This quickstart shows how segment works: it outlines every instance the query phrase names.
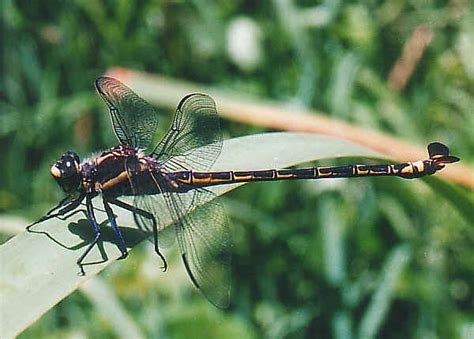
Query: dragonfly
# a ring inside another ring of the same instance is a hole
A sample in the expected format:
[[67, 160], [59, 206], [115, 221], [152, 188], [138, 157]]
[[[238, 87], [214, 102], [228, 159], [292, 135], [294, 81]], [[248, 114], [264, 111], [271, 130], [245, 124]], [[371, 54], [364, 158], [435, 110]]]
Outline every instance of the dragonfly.
[[213, 305], [223, 309], [229, 305], [231, 289], [231, 276], [230, 272], [232, 240], [224, 207], [209, 187], [216, 185], [266, 181], [378, 176], [396, 176], [404, 178], [417, 178], [432, 174], [444, 168], [446, 164], [457, 162], [460, 158], [450, 155], [448, 147], [437, 141], [428, 145], [428, 159], [412, 162], [373, 165], [357, 164], [339, 166], [241, 171], [210, 171], [221, 151], [223, 140], [216, 105], [213, 99], [206, 94], [194, 93], [186, 96], [179, 102], [170, 128], [158, 143], [153, 142], [158, 123], [158, 115], [151, 105], [118, 80], [110, 77], [100, 77], [94, 82], [98, 93], [107, 106], [115, 134], [120, 144], [105, 151], [81, 161], [77, 153], [67, 150], [51, 168], [51, 174], [67, 196], [29, 228], [47, 219], [64, 216], [76, 209], [85, 201], [85, 213], [93, 228], [94, 237], [77, 261], [81, 274], [85, 274], [83, 266], [87, 256], [100, 239], [101, 229], [94, 212], [93, 198], [100, 197], [110, 225], [116, 237], [116, 244], [124, 259], [129, 253], [111, 205], [125, 209], [132, 213], [137, 227], [153, 236], [154, 251], [161, 258], [163, 271], [167, 269], [167, 263], [159, 247], [159, 232], [171, 221], [174, 225], [175, 232], [183, 263], [192, 282]]

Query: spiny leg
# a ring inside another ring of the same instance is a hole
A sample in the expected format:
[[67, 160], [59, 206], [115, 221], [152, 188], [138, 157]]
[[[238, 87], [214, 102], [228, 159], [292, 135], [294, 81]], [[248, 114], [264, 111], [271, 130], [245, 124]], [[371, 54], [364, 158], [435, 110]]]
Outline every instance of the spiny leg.
[[[77, 199], [71, 201], [66, 204], [66, 201], [71, 197], [69, 196], [68, 196], [64, 199], [56, 206], [49, 211], [37, 221], [31, 224], [26, 227], [27, 231], [30, 231], [31, 227], [46, 220], [57, 217], [62, 216], [71, 211], [77, 208], [81, 203], [85, 196], [85, 194], [81, 194]], [[51, 214], [54, 210], [59, 209], [57, 208], [61, 208], [57, 213]]]
[[112, 210], [105, 197], [103, 197], [103, 202], [106, 213], [107, 213], [108, 219], [115, 234], [118, 240], [118, 241], [117, 245], [120, 250], [122, 254], [122, 256], [118, 259], [123, 259], [127, 257], [128, 253], [123, 236], [122, 236], [121, 232], [116, 223], [116, 220]]
[[101, 234], [100, 227], [96, 220], [94, 213], [93, 208], [91, 197], [87, 194], [86, 199], [87, 215], [89, 220], [92, 224], [95, 234], [95, 236], [93, 240], [89, 245], [82, 255], [78, 258], [77, 263], [80, 268], [80, 271], [81, 275], [85, 275], [82, 262], [98, 241], [99, 238]]
[[168, 266], [167, 262], [165, 258], [159, 249], [158, 242], [158, 229], [156, 220], [154, 216], [150, 213], [141, 209], [137, 208], [122, 201], [116, 199], [112, 199], [107, 202], [109, 202], [133, 213], [136, 221], [136, 213], [152, 221], [153, 236], [154, 244], [154, 249], [157, 255], [159, 256], [163, 263], [161, 267], [164, 272], [166, 271]]

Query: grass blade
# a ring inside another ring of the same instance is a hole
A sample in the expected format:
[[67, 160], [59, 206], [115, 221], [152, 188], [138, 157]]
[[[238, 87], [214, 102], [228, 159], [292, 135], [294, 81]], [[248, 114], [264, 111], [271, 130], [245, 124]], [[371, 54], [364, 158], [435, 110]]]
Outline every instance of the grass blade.
[[[53, 219], [35, 226], [34, 230], [47, 233], [47, 235], [24, 232], [11, 239], [0, 247], [0, 331], [3, 337], [11, 337], [17, 335], [52, 307], [75, 290], [82, 284], [114, 262], [121, 255], [114, 244], [114, 235], [110, 228], [105, 226], [106, 215], [103, 211], [97, 210], [97, 218], [103, 227], [102, 240], [87, 259], [96, 263], [85, 266], [86, 276], [80, 276], [75, 262], [93, 236], [90, 224], [84, 216], [83, 207], [65, 220]], [[262, 169], [276, 167], [285, 167], [318, 159], [339, 157], [378, 156], [375, 152], [334, 138], [314, 135], [293, 133], [269, 133], [227, 140], [220, 158], [214, 167], [215, 170], [232, 169]], [[119, 225], [124, 227], [123, 234], [127, 242], [127, 246], [132, 247], [144, 238], [143, 234], [134, 228], [133, 216], [116, 208]], [[220, 195], [238, 186], [228, 186], [215, 187], [215, 192]], [[95, 204], [100, 208], [101, 204]]]

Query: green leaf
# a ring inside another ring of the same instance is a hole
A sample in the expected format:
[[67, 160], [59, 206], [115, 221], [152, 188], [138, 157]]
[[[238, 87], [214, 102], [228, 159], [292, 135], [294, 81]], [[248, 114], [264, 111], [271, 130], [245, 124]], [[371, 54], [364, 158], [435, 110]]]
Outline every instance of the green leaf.
[[380, 277], [380, 281], [362, 318], [359, 329], [359, 338], [372, 338], [376, 337], [390, 308], [391, 303], [394, 298], [395, 291], [397, 282], [398, 282], [403, 271], [411, 258], [411, 248], [407, 245], [399, 245], [393, 249], [386, 260]]
[[[0, 332], [5, 337], [15, 336], [35, 321], [56, 304], [117, 259], [121, 254], [114, 244], [114, 234], [106, 224], [106, 216], [102, 210], [97, 210], [97, 219], [102, 227], [102, 242], [92, 250], [86, 261], [93, 264], [84, 267], [86, 276], [79, 276], [76, 261], [93, 237], [92, 229], [81, 208], [65, 220], [52, 219], [35, 226], [33, 230], [42, 234], [24, 232], [11, 239], [0, 247]], [[223, 152], [212, 170], [234, 170], [280, 168], [325, 158], [346, 157], [376, 157], [380, 155], [375, 152], [334, 138], [316, 135], [292, 133], [270, 133], [232, 139], [225, 142]], [[132, 247], [144, 239], [143, 234], [135, 229], [133, 218], [130, 213], [117, 208], [114, 211], [120, 226], [124, 227], [123, 234], [127, 242], [127, 246]], [[216, 186], [212, 189], [216, 194], [221, 195], [239, 186], [235, 185]], [[95, 206], [101, 209], [103, 205], [96, 199]]]
[[474, 214], [473, 210], [474, 202], [474, 196], [471, 191], [468, 191], [458, 186], [456, 186], [448, 182], [442, 180], [436, 177], [427, 177], [425, 181], [432, 189], [438, 193], [440, 197], [447, 199], [455, 209], [457, 209], [460, 213], [469, 223], [474, 224]]

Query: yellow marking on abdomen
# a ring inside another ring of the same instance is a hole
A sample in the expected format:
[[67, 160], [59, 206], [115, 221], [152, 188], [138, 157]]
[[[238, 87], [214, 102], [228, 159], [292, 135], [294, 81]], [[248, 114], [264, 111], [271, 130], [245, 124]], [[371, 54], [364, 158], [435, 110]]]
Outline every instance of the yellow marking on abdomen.
[[423, 173], [425, 170], [425, 165], [423, 161], [415, 161], [417, 162], [412, 162], [412, 166], [417, 169], [419, 173]]
[[209, 181], [209, 183], [218, 184], [223, 184], [232, 182], [232, 180], [230, 179], [213, 178], [212, 178]]
[[293, 173], [282, 174], [280, 173], [276, 173], [276, 179], [281, 179], [294, 178], [295, 176], [295, 174]]
[[211, 178], [210, 177], [200, 178], [193, 177], [192, 180], [192, 184], [202, 184], [209, 183], [211, 182]]
[[246, 181], [254, 179], [254, 176], [253, 175], [239, 176], [234, 174], [235, 181]]

